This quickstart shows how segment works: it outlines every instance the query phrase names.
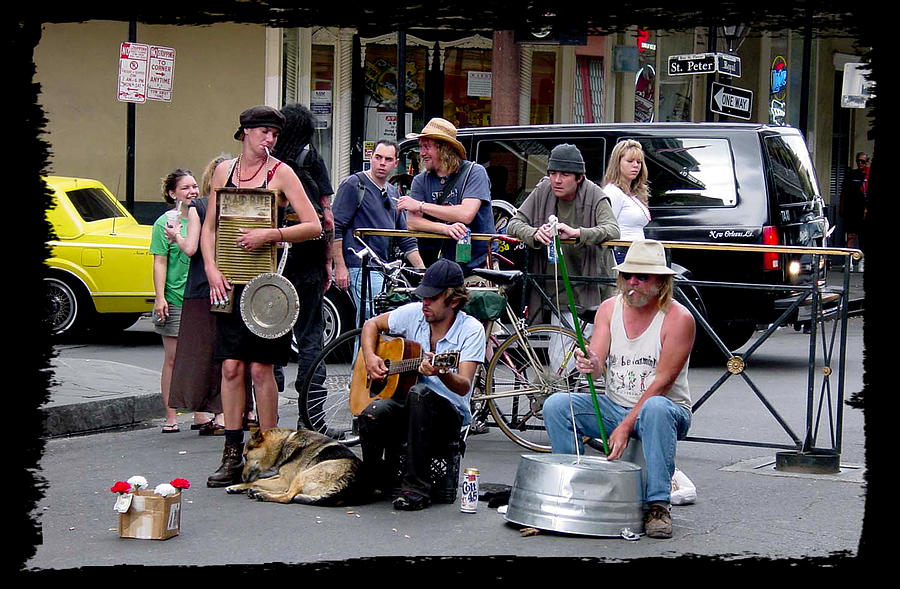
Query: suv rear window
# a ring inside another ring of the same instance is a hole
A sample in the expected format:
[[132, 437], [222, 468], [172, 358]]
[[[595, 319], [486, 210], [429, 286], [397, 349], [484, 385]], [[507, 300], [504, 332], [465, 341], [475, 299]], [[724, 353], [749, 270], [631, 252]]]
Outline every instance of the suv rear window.
[[125, 214], [111, 202], [109, 196], [101, 190], [96, 188], [86, 188], [68, 191], [67, 195], [75, 208], [84, 221], [88, 222], [117, 217], [124, 217]]
[[603, 177], [605, 154], [605, 140], [601, 138], [580, 139], [536, 138], [534, 139], [480, 140], [476, 146], [477, 162], [486, 167], [491, 183], [492, 199], [502, 199], [519, 206], [542, 178], [546, 176], [547, 164], [551, 150], [557, 145], [563, 143], [571, 143], [577, 146], [585, 160], [586, 176], [599, 184]]
[[813, 201], [818, 195], [818, 190], [813, 171], [813, 166], [802, 138], [795, 135], [778, 135], [765, 137], [764, 141], [766, 156], [770, 163], [771, 176], [776, 200], [781, 206]]
[[731, 149], [727, 139], [716, 138], [634, 137], [641, 143], [644, 150], [650, 189], [649, 207], [727, 207], [737, 205], [737, 193]]

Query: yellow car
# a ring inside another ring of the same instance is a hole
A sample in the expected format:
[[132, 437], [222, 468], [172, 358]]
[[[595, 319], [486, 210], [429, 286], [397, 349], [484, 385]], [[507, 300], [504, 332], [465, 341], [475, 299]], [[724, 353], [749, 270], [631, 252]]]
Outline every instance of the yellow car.
[[45, 262], [49, 268], [45, 280], [47, 302], [47, 319], [54, 334], [62, 334], [83, 328], [124, 329], [132, 325], [141, 314], [152, 310], [154, 298], [152, 275], [152, 256], [149, 252], [152, 226], [140, 224], [101, 182], [89, 179], [49, 176], [44, 179], [54, 197], [46, 216], [52, 227], [49, 256]]

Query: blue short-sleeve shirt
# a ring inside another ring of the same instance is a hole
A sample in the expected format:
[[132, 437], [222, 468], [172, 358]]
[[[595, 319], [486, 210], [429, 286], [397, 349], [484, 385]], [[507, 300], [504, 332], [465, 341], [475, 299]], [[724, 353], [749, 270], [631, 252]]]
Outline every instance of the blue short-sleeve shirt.
[[[436, 343], [435, 349], [431, 351], [430, 336], [430, 327], [423, 314], [421, 302], [414, 302], [391, 311], [388, 317], [388, 324], [391, 332], [421, 344], [423, 352], [429, 351], [438, 354], [451, 351], [460, 351], [459, 362], [472, 361], [480, 364], [484, 362], [486, 338], [484, 328], [478, 320], [462, 311], [458, 312], [453, 324], [444, 337]], [[463, 426], [471, 422], [470, 401], [472, 389], [464, 396], [459, 395], [450, 390], [437, 376], [427, 377], [419, 374], [419, 382], [424, 384], [451, 402], [461, 416]]]
[[[494, 220], [491, 205], [491, 196], [490, 181], [485, 168], [480, 164], [469, 162], [472, 168], [466, 180], [464, 170], [460, 170], [443, 179], [429, 171], [422, 172], [414, 177], [410, 188], [410, 197], [426, 203], [435, 203], [444, 186], [450, 184], [461, 172], [463, 176], [456, 183], [445, 197], [444, 205], [460, 205], [465, 198], [478, 198], [481, 202], [480, 207], [475, 217], [469, 226], [472, 233], [495, 233]], [[488, 242], [483, 240], [472, 241], [472, 254], [470, 263], [460, 263], [467, 276], [473, 268], [483, 267], [486, 259]], [[456, 249], [456, 242], [452, 240], [441, 240], [441, 256], [455, 261]]]

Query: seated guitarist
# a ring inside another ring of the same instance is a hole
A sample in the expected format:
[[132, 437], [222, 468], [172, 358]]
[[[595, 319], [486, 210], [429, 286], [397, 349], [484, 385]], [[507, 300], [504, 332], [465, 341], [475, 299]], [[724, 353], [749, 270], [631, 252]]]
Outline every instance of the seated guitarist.
[[[368, 376], [374, 380], [382, 380], [389, 374], [384, 360], [376, 354], [379, 333], [388, 332], [419, 343], [424, 354], [418, 368], [418, 382], [404, 395], [399, 393], [389, 398], [376, 398], [361, 413], [358, 420], [364, 462], [377, 488], [389, 489], [390, 480], [383, 459], [384, 448], [407, 442], [406, 470], [401, 481], [401, 493], [393, 501], [394, 508], [400, 510], [420, 510], [430, 505], [431, 487], [428, 461], [433, 447], [458, 439], [460, 428], [471, 421], [469, 405], [476, 368], [484, 361], [485, 341], [484, 328], [478, 320], [462, 311], [469, 295], [463, 283], [463, 271], [456, 262], [440, 258], [428, 268], [419, 287], [414, 291], [422, 300], [369, 319], [364, 324], [361, 337], [361, 348]], [[458, 369], [436, 368], [432, 362], [434, 355], [452, 351], [459, 352]]]

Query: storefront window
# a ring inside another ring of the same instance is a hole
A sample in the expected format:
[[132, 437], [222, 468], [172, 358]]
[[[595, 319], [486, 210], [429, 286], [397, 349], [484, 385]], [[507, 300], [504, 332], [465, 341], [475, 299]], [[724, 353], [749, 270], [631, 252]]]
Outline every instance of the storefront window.
[[588, 123], [603, 122], [603, 102], [602, 98], [603, 80], [603, 58], [579, 55], [576, 60], [574, 107], [574, 123]]
[[530, 124], [548, 124], [554, 122], [555, 78], [556, 72], [556, 54], [551, 52], [537, 51], [533, 52], [532, 65], [530, 117]]
[[334, 47], [330, 45], [312, 45], [311, 64], [310, 109], [316, 117], [313, 143], [328, 167], [331, 175], [330, 165], [332, 160], [334, 126], [333, 122], [334, 104]]
[[[673, 121], [678, 122], [691, 120], [693, 75], [680, 75], [672, 76], [668, 75], [666, 68], [662, 68], [658, 75], [659, 105], [658, 121], [665, 122]], [[663, 34], [657, 35], [657, 45], [661, 58], [661, 63], [667, 63], [669, 56], [695, 53], [693, 32], [684, 33]]]
[[801, 77], [795, 72], [790, 59], [789, 46], [787, 34], [772, 36], [771, 51], [768, 65], [769, 69], [769, 124], [782, 125], [795, 124], [797, 117], [793, 115], [797, 112], [797, 108], [790, 110], [792, 105], [789, 96], [793, 87], [796, 85], [791, 82], [799, 81]]
[[[364, 160], [368, 160], [375, 143], [382, 138], [397, 141], [397, 47], [393, 45], [367, 45], [365, 49], [365, 100]], [[406, 132], [424, 126], [424, 108], [426, 61], [425, 48], [406, 46], [406, 88], [405, 107], [406, 117], [405, 126]]]
[[654, 100], [657, 82], [656, 69], [656, 36], [650, 31], [638, 30], [637, 42], [640, 67], [635, 78], [635, 103], [634, 122], [653, 122], [655, 118]]
[[491, 89], [492, 51], [484, 49], [469, 49], [447, 48], [445, 57], [444, 98], [443, 116], [458, 128], [469, 127], [482, 127], [491, 125]]

